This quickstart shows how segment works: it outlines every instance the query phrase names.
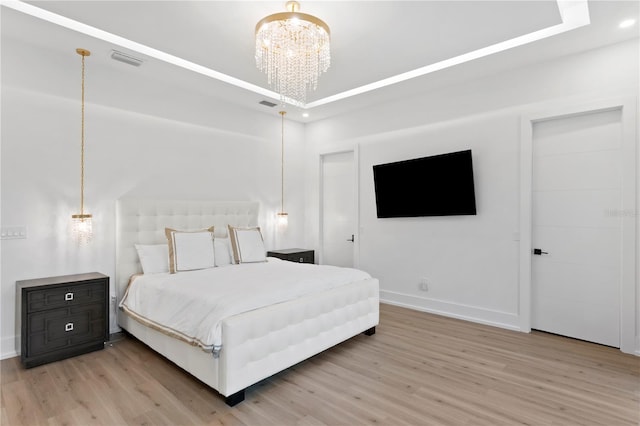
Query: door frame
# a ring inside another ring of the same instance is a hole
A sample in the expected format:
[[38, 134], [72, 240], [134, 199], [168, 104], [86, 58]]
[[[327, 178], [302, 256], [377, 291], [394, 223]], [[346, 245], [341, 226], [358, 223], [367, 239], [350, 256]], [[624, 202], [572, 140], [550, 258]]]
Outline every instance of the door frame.
[[353, 153], [353, 168], [354, 174], [352, 182], [354, 187], [353, 214], [354, 239], [353, 246], [353, 265], [356, 269], [359, 265], [359, 206], [360, 202], [359, 185], [359, 150], [357, 145], [350, 148], [341, 150], [333, 151], [321, 152], [319, 156], [319, 219], [319, 239], [318, 243], [319, 249], [319, 254], [318, 263], [322, 264], [324, 261], [324, 213], [324, 161], [326, 156], [347, 153]]
[[637, 164], [639, 164], [637, 148], [637, 99], [633, 97], [621, 97], [594, 101], [576, 105], [566, 105], [548, 108], [541, 111], [522, 115], [520, 123], [520, 203], [519, 286], [519, 307], [520, 329], [525, 332], [531, 332], [531, 316], [532, 290], [531, 285], [532, 211], [533, 143], [533, 128], [536, 123], [549, 120], [593, 113], [615, 110], [621, 110], [622, 176], [622, 209], [620, 213], [622, 222], [620, 302], [620, 348], [621, 352], [640, 354], [640, 343], [636, 341], [636, 310], [638, 309], [636, 275], [637, 244], [636, 223], [640, 217], [636, 205], [637, 197]]

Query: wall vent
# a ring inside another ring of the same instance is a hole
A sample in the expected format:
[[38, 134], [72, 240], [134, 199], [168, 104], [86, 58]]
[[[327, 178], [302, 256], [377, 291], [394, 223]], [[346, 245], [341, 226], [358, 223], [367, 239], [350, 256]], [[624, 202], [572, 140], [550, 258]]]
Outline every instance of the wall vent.
[[277, 105], [278, 104], [265, 100], [263, 100], [259, 102], [259, 104], [270, 107], [273, 107]]
[[129, 55], [116, 50], [112, 50], [110, 55], [112, 59], [135, 66], [140, 66], [143, 62], [143, 60]]

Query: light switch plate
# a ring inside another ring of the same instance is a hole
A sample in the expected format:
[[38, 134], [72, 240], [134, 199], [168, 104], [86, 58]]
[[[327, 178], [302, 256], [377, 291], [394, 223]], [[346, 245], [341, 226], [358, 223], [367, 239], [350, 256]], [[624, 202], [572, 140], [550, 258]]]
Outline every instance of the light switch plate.
[[13, 239], [27, 239], [27, 230], [26, 226], [15, 226], [13, 227], [2, 227], [0, 231], [0, 237], [2, 240]]

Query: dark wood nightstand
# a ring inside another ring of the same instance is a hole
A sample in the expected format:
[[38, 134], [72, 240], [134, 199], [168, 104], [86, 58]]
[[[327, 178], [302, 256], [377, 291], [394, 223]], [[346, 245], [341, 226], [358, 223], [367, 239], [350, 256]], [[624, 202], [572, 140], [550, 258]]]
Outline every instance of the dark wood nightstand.
[[314, 256], [314, 250], [310, 250], [297, 248], [292, 248], [290, 249], [285, 249], [269, 251], [267, 252], [267, 256], [274, 257], [289, 261], [303, 263], [315, 263]]
[[79, 274], [17, 281], [17, 316], [21, 323], [21, 362], [27, 368], [105, 348], [104, 343], [109, 340], [109, 277], [99, 273]]

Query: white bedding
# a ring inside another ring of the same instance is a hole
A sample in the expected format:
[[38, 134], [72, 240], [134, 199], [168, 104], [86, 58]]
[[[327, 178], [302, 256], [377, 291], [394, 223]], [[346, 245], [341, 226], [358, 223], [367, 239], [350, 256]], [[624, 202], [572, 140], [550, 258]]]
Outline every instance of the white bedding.
[[138, 321], [210, 351], [218, 351], [221, 346], [221, 321], [229, 316], [294, 299], [301, 296], [337, 287], [346, 284], [371, 278], [367, 272], [351, 268], [290, 262], [274, 258], [267, 258], [268, 262], [248, 263], [173, 274], [166, 273], [141, 275], [132, 280], [120, 305], [123, 310]]

